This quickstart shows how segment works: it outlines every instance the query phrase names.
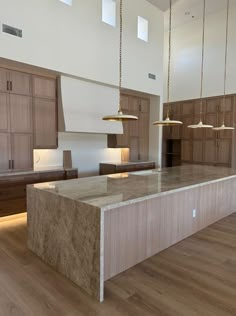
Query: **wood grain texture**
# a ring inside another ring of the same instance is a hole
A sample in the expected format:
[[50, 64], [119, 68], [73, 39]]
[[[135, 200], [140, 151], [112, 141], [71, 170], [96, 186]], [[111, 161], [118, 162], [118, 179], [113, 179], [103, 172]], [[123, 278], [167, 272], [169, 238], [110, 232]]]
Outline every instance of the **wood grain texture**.
[[57, 316], [61, 315], [76, 316], [94, 315], [99, 316], [122, 316], [126, 315], [147, 316], [233, 316], [236, 312], [235, 290], [236, 286], [235, 274], [236, 254], [235, 248], [236, 242], [236, 213], [209, 227], [136, 266], [117, 276], [105, 283], [105, 301], [101, 305], [71, 282], [45, 264], [26, 248], [27, 233], [25, 216], [0, 219], [0, 258], [1, 262], [0, 269], [1, 276], [0, 303], [0, 316], [9, 316], [13, 315], [22, 316]]
[[9, 112], [9, 98], [7, 93], [0, 93], [0, 132], [9, 132], [10, 130]]
[[46, 99], [40, 98], [34, 98], [33, 103], [33, 110], [34, 132], [34, 149], [54, 149], [58, 147], [57, 126], [57, 105], [55, 100]]
[[49, 99], [56, 100], [56, 80], [50, 78], [38, 76], [33, 76], [33, 96], [36, 97], [44, 98]]
[[9, 93], [13, 94], [31, 96], [32, 94], [31, 75], [27, 74], [23, 72], [13, 71], [9, 71], [10, 89]]
[[10, 143], [10, 133], [0, 133], [0, 167], [0, 171], [5, 171], [10, 169], [11, 152]]
[[[217, 132], [211, 129], [189, 129], [187, 125], [196, 124], [200, 121], [200, 117], [199, 113], [200, 109], [200, 99], [195, 99], [193, 100], [173, 102], [170, 104], [171, 108], [171, 118], [182, 121], [184, 125], [178, 127], [179, 131], [174, 127], [168, 128], [166, 133], [164, 129], [163, 138], [164, 143], [168, 139], [179, 139], [183, 142], [182, 149], [182, 155], [181, 159], [183, 163], [187, 162], [230, 167], [235, 165], [235, 148], [234, 143], [235, 135], [235, 131], [230, 130], [220, 131]], [[202, 119], [204, 123], [214, 126], [214, 127], [221, 126], [223, 122], [223, 112], [224, 110], [225, 126], [233, 126], [235, 123], [235, 95], [227, 95], [225, 105], [223, 101], [223, 96], [219, 96], [202, 99], [203, 107]], [[163, 154], [163, 164], [165, 165], [165, 161], [166, 157]], [[166, 112], [167, 106], [166, 104], [164, 107], [164, 112]]]
[[[104, 246], [105, 252], [104, 267], [105, 281], [110, 278], [180, 241], [198, 231], [222, 218], [227, 216], [235, 211], [236, 198], [234, 194], [236, 187], [236, 183], [235, 179], [228, 179], [214, 183], [203, 185], [199, 187], [185, 190], [175, 193], [171, 193], [155, 198], [134, 204], [132, 204], [105, 212], [104, 227], [105, 237]], [[196, 209], [196, 218], [193, 218], [192, 209]]]
[[32, 125], [33, 127], [32, 106], [32, 99], [31, 97], [12, 94], [11, 96], [10, 94], [10, 102], [9, 100], [10, 108], [10, 120], [11, 132], [16, 133], [31, 133], [33, 132]]

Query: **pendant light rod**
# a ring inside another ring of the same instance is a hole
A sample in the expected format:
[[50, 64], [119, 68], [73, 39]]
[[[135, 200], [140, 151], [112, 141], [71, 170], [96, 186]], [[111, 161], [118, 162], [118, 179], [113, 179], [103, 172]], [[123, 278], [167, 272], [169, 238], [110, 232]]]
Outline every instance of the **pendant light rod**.
[[138, 120], [138, 117], [133, 115], [125, 114], [123, 114], [121, 107], [121, 98], [122, 78], [122, 56], [123, 36], [123, 0], [120, 0], [120, 13], [119, 15], [120, 19], [120, 23], [119, 42], [119, 100], [118, 113], [116, 114], [105, 116], [101, 119], [108, 121], [112, 121], [115, 122], [115, 121], [119, 122], [135, 120]]
[[222, 113], [223, 113], [222, 125], [219, 127], [212, 128], [214, 129], [212, 130], [219, 131], [230, 130], [234, 130], [234, 127], [231, 127], [225, 126], [225, 109], [226, 101], [225, 103], [226, 95], [226, 91], [227, 73], [227, 69], [228, 51], [228, 39], [229, 21], [229, 4], [230, 4], [229, 0], [227, 0], [227, 4], [226, 21], [226, 25], [225, 44], [225, 55], [224, 74], [224, 82], [223, 101], [223, 109]]
[[203, 8], [203, 24], [202, 41], [202, 54], [201, 71], [201, 76], [200, 93], [200, 100], [201, 98], [200, 107], [200, 121], [202, 121], [203, 103], [202, 99], [203, 95], [203, 90], [204, 72], [204, 59], [205, 41], [205, 25], [206, 7], [206, 0], [202, 0], [204, 1]]
[[200, 119], [198, 124], [189, 125], [188, 128], [194, 128], [192, 129], [203, 128], [213, 128], [213, 125], [203, 124], [202, 113], [203, 115], [203, 91], [204, 73], [204, 61], [205, 43], [205, 29], [206, 11], [206, 0], [203, 0], [203, 19], [202, 38], [202, 44], [201, 63], [201, 72], [200, 91]]
[[228, 38], [229, 20], [229, 0], [227, 0], [227, 5], [226, 22], [226, 26], [225, 43], [225, 56], [224, 73], [224, 88], [223, 105], [223, 126], [225, 123], [225, 101], [226, 91], [227, 73], [227, 68], [228, 50]]
[[170, 6], [169, 23], [169, 29], [168, 33], [169, 37], [168, 59], [168, 72], [167, 89], [167, 101], [169, 106], [170, 98], [170, 88], [171, 70], [171, 57], [172, 51], [171, 42], [172, 36], [171, 38], [172, 32], [171, 34], [172, 26], [172, 0], [170, 0]]
[[123, 0], [120, 0], [120, 31], [119, 48], [119, 112], [121, 112], [121, 96], [122, 78], [122, 57], [123, 39]]
[[153, 122], [153, 125], [162, 126], [171, 126], [184, 124], [180, 121], [176, 120], [171, 120], [169, 116], [170, 116], [170, 92], [171, 72], [171, 66], [172, 48], [171, 44], [172, 40], [172, 0], [170, 0], [169, 3], [170, 8], [169, 17], [169, 21], [168, 40], [168, 46], [169, 44], [168, 53], [168, 62], [167, 81], [167, 114], [165, 119], [163, 120]]

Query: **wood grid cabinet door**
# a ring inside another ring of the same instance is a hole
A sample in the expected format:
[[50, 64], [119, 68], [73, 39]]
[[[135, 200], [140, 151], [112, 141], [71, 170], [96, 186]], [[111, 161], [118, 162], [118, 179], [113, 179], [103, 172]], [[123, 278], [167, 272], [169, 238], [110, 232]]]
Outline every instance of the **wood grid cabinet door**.
[[221, 139], [217, 140], [217, 163], [221, 165], [231, 166], [232, 152], [232, 143], [231, 145], [232, 140], [230, 139], [219, 140]]
[[0, 171], [5, 171], [9, 170], [11, 166], [10, 165], [11, 158], [10, 153], [11, 148], [10, 147], [10, 134], [8, 133], [0, 133]]
[[33, 155], [32, 134], [23, 134], [13, 133], [11, 136], [11, 150], [12, 156], [11, 154], [12, 164], [12, 168], [16, 171], [25, 170], [29, 170], [33, 168]]
[[0, 91], [0, 132], [9, 132], [10, 130], [9, 113], [9, 97], [7, 93], [1, 93]]
[[203, 159], [204, 163], [207, 164], [216, 164], [217, 162], [217, 154], [216, 139], [206, 139], [204, 142]]
[[31, 82], [31, 75], [25, 73], [14, 71], [9, 71], [10, 89], [10, 93], [21, 95], [25, 95], [29, 96], [32, 95]]
[[56, 81], [57, 80], [48, 78], [37, 76], [33, 76], [33, 96], [36, 97], [51, 99], [55, 100], [56, 98]]
[[9, 91], [8, 90], [8, 85], [9, 75], [8, 70], [1, 68], [0, 69], [0, 91], [5, 92]]
[[34, 116], [34, 148], [52, 149], [57, 148], [57, 110], [56, 101], [52, 100], [45, 99], [39, 98], [35, 98], [34, 101], [34, 112], [33, 110]]
[[18, 133], [32, 133], [32, 98], [27, 96], [17, 95], [12, 94], [11, 96], [10, 94], [10, 116], [11, 128], [11, 132]]
[[181, 160], [184, 162], [192, 162], [192, 142], [188, 140], [182, 140], [181, 147]]

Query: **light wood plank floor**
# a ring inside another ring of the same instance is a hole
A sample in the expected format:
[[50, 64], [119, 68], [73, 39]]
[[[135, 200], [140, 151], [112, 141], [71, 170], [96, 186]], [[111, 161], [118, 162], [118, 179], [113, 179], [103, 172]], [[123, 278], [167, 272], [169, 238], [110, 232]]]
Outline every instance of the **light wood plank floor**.
[[236, 315], [236, 212], [232, 216], [220, 221], [187, 239], [106, 282], [105, 291], [105, 303], [99, 304], [90, 298], [76, 286], [65, 278], [51, 269], [26, 248], [26, 216], [19, 215], [8, 220], [0, 218], [0, 316], [56, 316], [105, 315], [109, 316], [124, 315], [147, 316], [151, 315], [172, 316], [223, 316]]

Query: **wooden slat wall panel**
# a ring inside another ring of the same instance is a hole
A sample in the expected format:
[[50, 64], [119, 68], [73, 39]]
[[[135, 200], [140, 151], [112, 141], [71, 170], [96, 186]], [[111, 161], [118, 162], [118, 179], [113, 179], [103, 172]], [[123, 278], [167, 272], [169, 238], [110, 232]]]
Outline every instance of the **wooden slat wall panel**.
[[[174, 193], [167, 194], [159, 197], [134, 204], [129, 205], [105, 212], [105, 223], [104, 227], [105, 235], [105, 242], [104, 246], [105, 252], [105, 280], [110, 278], [138, 263], [180, 241], [222, 218], [227, 216], [235, 211], [236, 207], [236, 197], [234, 193], [236, 188], [236, 179], [234, 178], [212, 183]], [[192, 216], [193, 209], [196, 209], [196, 219]]]

